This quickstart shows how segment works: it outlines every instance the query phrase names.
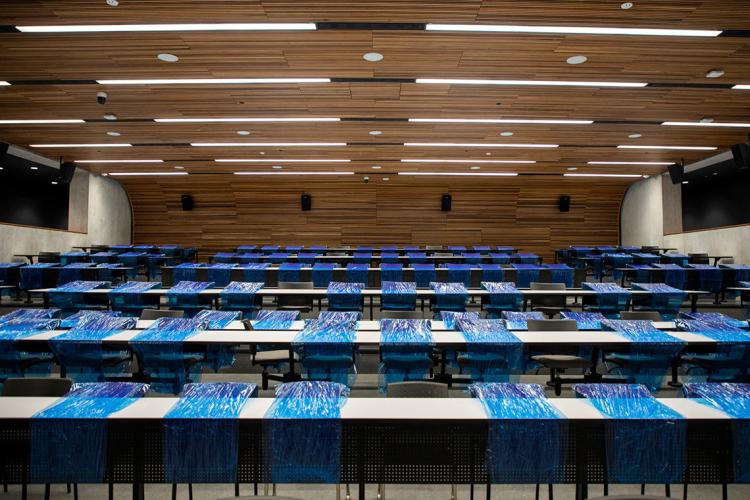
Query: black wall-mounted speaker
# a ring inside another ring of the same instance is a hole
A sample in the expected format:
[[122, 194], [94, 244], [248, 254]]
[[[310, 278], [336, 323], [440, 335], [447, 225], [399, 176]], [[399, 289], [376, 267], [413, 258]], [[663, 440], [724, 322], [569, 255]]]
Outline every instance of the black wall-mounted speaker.
[[558, 207], [560, 212], [569, 212], [570, 210], [571, 197], [568, 195], [561, 195], [559, 198], [558, 203]]
[[668, 166], [669, 175], [672, 183], [675, 184], [679, 184], [683, 182], [684, 176], [684, 168], [681, 164], [675, 164]]
[[9, 145], [10, 144], [6, 143], [0, 142], [0, 162], [2, 162], [7, 152]]
[[443, 194], [441, 200], [441, 210], [445, 212], [447, 212], [451, 211], [452, 207], [452, 196], [449, 194]]
[[302, 194], [301, 197], [301, 210], [304, 211], [310, 211], [312, 207], [311, 200], [311, 195], [307, 194]]
[[181, 202], [182, 210], [185, 211], [190, 211], [192, 210], [194, 206], [194, 202], [192, 196], [188, 194], [184, 194], [182, 195], [181, 196]]
[[76, 168], [76, 164], [72, 162], [65, 162], [60, 165], [58, 178], [58, 182], [62, 184], [69, 184], [72, 180], [74, 176]]
[[734, 161], [737, 168], [750, 168], [750, 145], [746, 144], [735, 144], [731, 149]]

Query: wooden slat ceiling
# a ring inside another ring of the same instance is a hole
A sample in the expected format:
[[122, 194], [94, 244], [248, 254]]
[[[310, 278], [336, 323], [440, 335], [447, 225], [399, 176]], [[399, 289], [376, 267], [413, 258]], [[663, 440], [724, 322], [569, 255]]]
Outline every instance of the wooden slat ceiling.
[[[660, 121], [697, 121], [708, 116], [719, 122], [749, 121], [750, 91], [710, 88], [706, 84], [750, 84], [750, 37], [691, 38], [616, 36], [443, 33], [412, 30], [335, 29], [304, 32], [221, 32], [52, 34], [0, 33], [0, 81], [34, 81], [0, 88], [0, 119], [82, 119], [98, 121], [72, 125], [0, 125], [0, 140], [18, 144], [127, 142], [137, 146], [128, 148], [39, 149], [44, 155], [72, 160], [99, 159], [164, 159], [166, 163], [155, 166], [85, 164], [91, 172], [171, 170], [177, 164], [192, 173], [270, 170], [270, 164], [215, 164], [213, 158], [284, 159], [294, 158], [351, 159], [352, 163], [280, 164], [287, 169], [338, 169], [372, 173], [371, 165], [382, 165], [381, 175], [403, 170], [464, 171], [477, 159], [535, 160], [535, 165], [482, 164], [482, 171], [559, 174], [577, 166], [579, 172], [655, 174], [664, 167], [589, 166], [587, 161], [695, 161], [716, 153], [704, 151], [617, 150], [619, 144], [715, 146], [721, 150], [746, 139], [747, 128], [662, 127]], [[202, 22], [481, 23], [734, 30], [750, 30], [746, 0], [724, 1], [656, 0], [637, 2], [631, 10], [621, 10], [618, 1], [291, 1], [224, 1], [204, 2], [121, 0], [119, 8], [108, 7], [104, 1], [3, 1], [0, 10], [0, 25], [157, 23]], [[627, 89], [431, 85], [412, 83], [417, 77], [613, 81], [661, 83], [667, 86]], [[363, 80], [320, 84], [252, 85], [154, 85], [110, 86], [69, 82], [75, 80], [156, 78], [254, 78], [259, 77], [318, 77]], [[183, 117], [337, 117], [356, 120], [333, 123], [162, 124], [148, 119]], [[407, 118], [509, 118], [597, 120], [593, 125], [408, 124]], [[189, 142], [348, 142], [346, 147], [302, 148], [190, 148]], [[534, 143], [561, 144], [558, 149], [404, 147], [403, 142]], [[400, 163], [402, 158], [465, 159], [465, 164]], [[565, 63], [567, 57], [583, 53], [589, 61], [576, 67]], [[382, 52], [385, 60], [375, 63], [362, 60], [363, 53]], [[159, 52], [179, 55], [177, 64], [157, 61]], [[102, 89], [110, 93], [107, 105], [98, 105], [94, 95]], [[705, 79], [706, 71], [719, 68], [726, 72], [720, 79]], [[103, 121], [103, 113], [117, 114], [117, 122]], [[239, 129], [252, 132], [246, 138], [235, 134]], [[107, 137], [106, 131], [120, 132], [120, 137]], [[512, 138], [498, 135], [512, 130]]]

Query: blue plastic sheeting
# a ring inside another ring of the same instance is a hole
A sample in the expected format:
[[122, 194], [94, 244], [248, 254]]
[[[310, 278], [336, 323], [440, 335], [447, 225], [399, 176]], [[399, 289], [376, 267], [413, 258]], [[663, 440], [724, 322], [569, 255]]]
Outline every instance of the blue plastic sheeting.
[[237, 256], [238, 261], [243, 264], [254, 263], [259, 263], [262, 258], [263, 258], [263, 254], [259, 253], [254, 253], [243, 253]]
[[381, 253], [384, 252], [395, 252], [398, 250], [396, 246], [381, 246], [380, 249]]
[[199, 333], [206, 325], [194, 319], [172, 318], [160, 318], [150, 327], [132, 338], [130, 342], [139, 359], [139, 363], [145, 373], [150, 375], [153, 389], [162, 392], [179, 393], [186, 382], [191, 382], [193, 377], [199, 373], [199, 363], [204, 358], [197, 354], [188, 354], [183, 352], [183, 341]]
[[327, 248], [327, 246], [323, 245], [315, 245], [308, 247], [308, 251], [309, 250], [318, 254], [324, 254]]
[[688, 375], [694, 380], [729, 381], [737, 380], [746, 374], [750, 363], [750, 332], [721, 322], [706, 322], [695, 320], [678, 319], [675, 324], [679, 330], [693, 332], [716, 341], [716, 347], [714, 352], [685, 353], [682, 357], [683, 362], [689, 367]]
[[359, 283], [331, 282], [327, 289], [327, 294], [329, 310], [336, 311], [361, 311], [363, 306], [362, 297], [362, 291], [363, 285]]
[[696, 270], [698, 277], [699, 286], [700, 290], [707, 291], [714, 293], [718, 293], [722, 290], [723, 276], [723, 272], [719, 267], [702, 264], [691, 264], [689, 267]]
[[654, 269], [652, 266], [644, 264], [631, 264], [626, 267], [635, 270], [635, 272], [630, 272], [629, 276], [633, 277], [633, 281], [644, 283], [649, 282], [651, 278], [651, 274], [650, 270]]
[[132, 245], [111, 245], [109, 248], [110, 251], [113, 251], [119, 254], [129, 250], [133, 248]]
[[96, 317], [120, 317], [122, 314], [118, 311], [102, 311], [82, 310], [67, 317], [61, 320], [60, 328], [74, 328], [81, 322]]
[[213, 256], [213, 262], [218, 263], [231, 263], [236, 254], [234, 253], [220, 252], [222, 253], [218, 253]]
[[595, 305], [586, 306], [587, 308], [596, 310], [608, 317], [619, 317], [620, 311], [627, 310], [629, 306], [631, 294], [630, 292], [614, 283], [599, 283], [585, 282], [581, 284], [583, 289], [590, 290], [597, 292]]
[[640, 251], [642, 247], [632, 246], [620, 246], [620, 251], [625, 252], [623, 253], [633, 254]]
[[283, 263], [279, 266], [278, 277], [278, 282], [301, 282], [301, 270], [304, 264], [298, 263]]
[[424, 264], [417, 263], [413, 264], [415, 281], [418, 288], [426, 288], [430, 286], [430, 284], [436, 280], [436, 272], [434, 264]]
[[301, 252], [297, 254], [297, 260], [299, 263], [308, 264], [312, 264], [316, 261], [315, 260], [318, 255], [317, 253], [307, 252]]
[[[22, 338], [38, 334], [42, 332], [55, 329], [59, 324], [59, 320], [43, 318], [36, 319], [10, 319], [0, 323], [0, 383], [7, 378], [22, 377], [31, 368], [37, 368], [33, 371], [48, 373], [53, 358], [49, 355], [28, 354], [22, 351], [17, 351], [14, 344], [16, 340]], [[28, 367], [29, 363], [38, 361], [38, 366]]]
[[747, 327], [747, 322], [744, 320], [734, 318], [722, 313], [710, 312], [683, 312], [679, 316], [684, 319], [695, 320], [705, 323], [712, 324], [721, 324], [739, 328]]
[[603, 257], [600, 255], [588, 255], [583, 259], [579, 259], [578, 261], [581, 265], [576, 267], [590, 268], [592, 271], [592, 276], [596, 279], [601, 279], [603, 275]]
[[409, 246], [404, 246], [403, 249], [404, 251], [409, 252], [409, 251], [416, 252], [421, 250], [420, 246], [411, 245]]
[[513, 264], [517, 274], [516, 281], [517, 286], [521, 288], [530, 288], [531, 282], [540, 282], [540, 273], [541, 267], [535, 264], [525, 264]]
[[464, 262], [468, 264], [478, 264], [482, 262], [482, 255], [477, 252], [463, 252], [461, 255]]
[[265, 245], [260, 248], [263, 252], [264, 253], [268, 254], [276, 252], [280, 249], [280, 245]]
[[339, 322], [318, 319], [309, 321], [301, 331], [293, 338], [292, 344], [309, 379], [314, 380], [325, 380], [349, 385], [349, 373], [354, 364], [354, 344], [357, 328], [357, 321], [347, 321]]
[[352, 258], [354, 263], [369, 264], [372, 259], [372, 252], [354, 252]]
[[531, 319], [534, 320], [542, 320], [546, 318], [543, 313], [539, 311], [526, 312], [510, 311], [503, 311], [502, 315], [508, 329], [517, 330], [528, 330], [527, 320]]
[[320, 311], [318, 318], [320, 325], [334, 325], [344, 323], [355, 323], [358, 329], [359, 322], [362, 318], [362, 313], [354, 311], [341, 311], [337, 312], [327, 311]]
[[750, 483], [750, 448], [748, 444], [750, 440], [750, 384], [708, 383], [684, 384], [683, 391], [686, 398], [698, 398], [699, 402], [722, 412], [734, 419], [731, 423], [732, 427], [733, 443], [734, 483]]
[[644, 320], [606, 320], [601, 322], [603, 329], [614, 331], [631, 342], [629, 352], [613, 354], [607, 357], [617, 363], [617, 368], [629, 383], [643, 384], [651, 391], [657, 391], [661, 388], [664, 378], [671, 367], [673, 361], [684, 346], [683, 341], [655, 328], [650, 321]]
[[410, 264], [424, 264], [427, 260], [427, 256], [425, 252], [407, 252], [406, 254], [408, 258]]
[[581, 384], [574, 387], [577, 396], [585, 397], [597, 410], [608, 418], [605, 422], [606, 481], [610, 483], [651, 483], [672, 484], [682, 482], [686, 464], [686, 425], [682, 416], [652, 397], [647, 388], [641, 385], [613, 384]]
[[63, 266], [73, 263], [79, 262], [83, 262], [88, 257], [87, 253], [79, 251], [74, 252], [68, 252], [60, 254], [60, 264]]
[[173, 268], [173, 282], [177, 283], [183, 281], [196, 281], [197, 269], [205, 266], [203, 264], [195, 263], [184, 263], [178, 265]]
[[22, 290], [28, 290], [42, 288], [44, 283], [43, 277], [44, 269], [55, 266], [55, 263], [37, 263], [35, 264], [27, 265], [20, 268], [20, 280], [19, 285]]
[[615, 280], [619, 280], [622, 276], [622, 271], [618, 271], [617, 268], [623, 268], [632, 263], [633, 261], [633, 256], [629, 254], [623, 253], [604, 253], [603, 256], [604, 263], [612, 267], [613, 277]]
[[563, 283], [568, 288], [573, 287], [574, 274], [574, 270], [566, 264], [545, 264], [544, 267], [550, 270], [551, 283]]
[[303, 249], [303, 246], [297, 245], [289, 245], [291, 246], [286, 246], [285, 249], [286, 251], [294, 253], [297, 253]]
[[61, 398], [51, 406], [35, 414], [30, 421], [30, 449], [31, 483], [100, 483], [104, 481], [107, 470], [107, 417], [125, 408], [137, 400], [137, 397], [88, 397], [84, 394], [78, 396]]
[[0, 316], [0, 325], [10, 321], [20, 321], [40, 319], [50, 319], [59, 317], [60, 313], [60, 309], [52, 308], [50, 309], [17, 309], [4, 315]]
[[689, 260], [689, 256], [679, 253], [666, 253], [661, 256], [662, 262], [674, 264], [681, 266], [687, 266]]
[[466, 247], [464, 246], [448, 246], [447, 249], [448, 251], [452, 252], [456, 255], [460, 255], [461, 253], [466, 251]]
[[489, 419], [486, 458], [491, 482], [504, 483], [548, 483], [561, 482], [564, 475], [566, 445], [568, 430], [566, 419], [546, 400], [542, 387], [535, 384], [520, 384], [492, 383], [490, 384], [473, 384], [468, 388], [472, 397], [479, 399]]
[[342, 384], [316, 381], [307, 381], [282, 384], [276, 387], [276, 398], [264, 417], [263, 421], [264, 443], [263, 456], [267, 458], [270, 476], [267, 482], [280, 483], [319, 483], [336, 484], [340, 483], [341, 455], [342, 444], [341, 409], [346, 403], [350, 392], [349, 388]]
[[90, 268], [95, 265], [92, 263], [84, 263], [80, 262], [78, 263], [73, 263], [66, 265], [59, 269], [58, 274], [58, 286], [67, 284], [67, 283], [83, 279], [82, 270]]
[[382, 290], [381, 301], [383, 310], [415, 310], [416, 306], [417, 294], [416, 282], [409, 282], [382, 281], [381, 286]]
[[719, 268], [730, 269], [734, 271], [734, 278], [735, 282], [744, 281], [750, 280], [750, 265], [732, 264], [720, 264]]
[[381, 277], [381, 282], [386, 281], [391, 281], [398, 282], [403, 281], [403, 265], [396, 263], [397, 264], [389, 263], [382, 263], [380, 267]]
[[643, 290], [652, 292], [648, 302], [645, 307], [641, 306], [641, 308], [658, 311], [662, 315], [664, 319], [673, 319], [679, 312], [681, 305], [687, 297], [687, 293], [681, 290], [669, 286], [664, 283], [633, 283], [631, 287], [635, 290]]
[[523, 343], [505, 327], [504, 321], [497, 319], [486, 320], [480, 319], [460, 319], [457, 324], [457, 330], [462, 332], [466, 342], [466, 352], [459, 354], [459, 363], [463, 370], [471, 376], [472, 381], [479, 382], [508, 382], [511, 376], [518, 375], [523, 372]]
[[320, 288], [327, 287], [333, 280], [333, 270], [336, 266], [336, 264], [330, 263], [315, 263], [312, 268], [312, 280], [315, 288]]
[[375, 249], [371, 246], [359, 246], [357, 247], [356, 247], [355, 251], [360, 252], [364, 252], [373, 253], [371, 252]]
[[457, 323], [461, 320], [467, 320], [480, 319], [479, 313], [475, 312], [463, 312], [441, 311], [440, 317], [444, 324], [444, 327], [448, 330], [453, 330], [457, 329]]
[[65, 396], [68, 398], [78, 397], [83, 398], [137, 398], [145, 396], [151, 387], [147, 384], [143, 383], [121, 382], [102, 382], [100, 383], [74, 383], [69, 391]]
[[299, 311], [277, 311], [262, 310], [258, 314], [254, 323], [253, 324], [253, 328], [257, 330], [287, 330], [291, 329], [293, 322], [299, 319], [300, 315]]
[[49, 297], [50, 303], [64, 311], [68, 311], [77, 310], [88, 307], [84, 296], [84, 292], [99, 288], [105, 287], [109, 284], [104, 281], [72, 281], [49, 291]]
[[380, 262], [383, 263], [398, 263], [400, 259], [399, 258], [399, 254], [395, 252], [383, 252], [380, 256]]
[[202, 309], [205, 301], [201, 300], [200, 292], [213, 286], [213, 282], [180, 281], [166, 292], [167, 297], [170, 308], [184, 310], [188, 316], [192, 312]]
[[506, 264], [510, 263], [511, 258], [511, 254], [501, 253], [489, 253], [490, 257], [493, 263], [498, 264]]
[[168, 483], [231, 483], [236, 482], [239, 447], [239, 425], [238, 418], [248, 400], [257, 396], [257, 385], [245, 383], [218, 382], [212, 383], [186, 384], [181, 399], [164, 415], [164, 448], [165, 478]]
[[237, 247], [237, 251], [239, 252], [252, 251], [256, 250], [258, 248], [257, 245], [242, 245]]
[[490, 252], [492, 248], [489, 246], [473, 246], [472, 249], [476, 252], [478, 252], [485, 255], [489, 253]]
[[229, 284], [231, 280], [231, 271], [235, 266], [235, 264], [218, 263], [209, 265], [207, 272], [208, 280], [214, 283], [218, 287], [223, 287]]
[[279, 264], [285, 262], [289, 258], [290, 254], [283, 252], [275, 252], [265, 256], [265, 260], [270, 263]]
[[246, 319], [250, 319], [254, 316], [256, 311], [260, 309], [262, 304], [256, 297], [256, 293], [264, 287], [264, 283], [242, 282], [231, 282], [221, 291], [220, 296], [222, 309], [242, 311]]
[[436, 314], [443, 310], [461, 312], [465, 311], [468, 296], [468, 292], [463, 283], [442, 283], [434, 282], [430, 284], [434, 292], [434, 309]]
[[652, 266], [663, 271], [664, 279], [663, 281], [668, 285], [678, 289], [685, 289], [687, 282], [687, 269], [676, 264], [655, 264]]
[[502, 266], [498, 264], [479, 264], [478, 266], [481, 270], [481, 280], [487, 282], [502, 282], [503, 280], [504, 272]]
[[389, 383], [412, 380], [423, 380], [428, 373], [432, 361], [430, 357], [434, 344], [431, 329], [431, 320], [405, 319], [382, 319], [381, 324], [380, 346], [381, 360], [380, 370], [381, 374], [380, 389], [385, 392]]
[[369, 282], [369, 264], [353, 263], [349, 263], [346, 268], [346, 278], [347, 282], [352, 283], [361, 283], [365, 288]]
[[465, 286], [470, 286], [471, 282], [471, 269], [469, 265], [465, 264], [453, 264], [449, 263], [444, 265], [447, 270], [447, 281], [450, 283], [461, 283]]
[[511, 310], [520, 310], [523, 297], [521, 293], [513, 283], [505, 282], [491, 282], [483, 281], [481, 284], [483, 289], [489, 291], [489, 297], [485, 306], [488, 311], [488, 317], [498, 318], [500, 311]]
[[144, 293], [148, 290], [161, 287], [161, 284], [157, 282], [145, 282], [131, 281], [122, 284], [110, 291], [109, 295], [112, 308], [116, 310], [128, 311], [132, 310], [139, 311], [145, 306]]
[[271, 265], [267, 263], [248, 263], [242, 266], [244, 274], [244, 281], [253, 282], [259, 282], [266, 283], [266, 269]]
[[197, 321], [204, 321], [208, 323], [208, 329], [214, 330], [218, 330], [226, 328], [231, 324], [231, 322], [240, 320], [242, 316], [241, 312], [237, 311], [226, 311], [202, 310], [193, 317]]
[[102, 340], [126, 330], [135, 328], [137, 319], [129, 317], [115, 317], [102, 314], [98, 314], [82, 321], [69, 331], [54, 337], [49, 340], [50, 347], [60, 365], [65, 368], [67, 376], [78, 382], [103, 382], [105, 377], [118, 376], [128, 373], [129, 363], [129, 356], [127, 352], [113, 351], [103, 348]]
[[646, 264], [650, 264], [659, 263], [662, 258], [658, 255], [646, 253], [633, 253], [634, 263]]
[[578, 330], [601, 330], [601, 322], [607, 318], [599, 312], [577, 312], [563, 311], [561, 314], [561, 319], [572, 320], [576, 321]]
[[534, 264], [538, 263], [539, 259], [538, 255], [531, 253], [517, 253], [516, 256], [520, 263], [527, 264]]
[[516, 250], [514, 247], [506, 246], [498, 246], [495, 248], [498, 252], [503, 253], [513, 254]]
[[606, 246], [599, 246], [595, 247], [596, 250], [602, 253], [612, 253], [616, 251], [617, 247], [609, 245], [604, 245]]

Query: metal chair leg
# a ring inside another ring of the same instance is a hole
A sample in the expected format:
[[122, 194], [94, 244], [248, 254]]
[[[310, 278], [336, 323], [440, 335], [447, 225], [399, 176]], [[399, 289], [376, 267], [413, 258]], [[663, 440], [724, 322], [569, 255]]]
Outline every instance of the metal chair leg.
[[669, 484], [665, 484], [665, 496], [667, 497], [671, 497], [671, 488]]
[[239, 482], [236, 482], [235, 485], [235, 497], [239, 497], [240, 495], [240, 487]]
[[193, 500], [193, 494], [192, 483], [188, 483], [188, 492], [189, 500]]
[[540, 498], [540, 485], [538, 482], [535, 486], [535, 500], [539, 500]]
[[457, 486], [456, 484], [452, 484], [451, 487], [451, 500], [457, 500]]
[[553, 484], [548, 484], [548, 496], [549, 500], [554, 500], [554, 493]]
[[108, 500], [113, 500], [114, 498], [114, 484], [113, 482], [109, 482], [108, 485]]
[[44, 500], [50, 500], [50, 484], [45, 484], [44, 496]]
[[687, 500], [688, 494], [688, 484], [686, 483], [684, 483], [683, 492], [683, 500]]
[[74, 500], [79, 500], [78, 493], [78, 485], [79, 484], [75, 483], [73, 485], [73, 494]]
[[176, 483], [172, 483], [172, 500], [176, 500], [177, 496], [177, 485]]

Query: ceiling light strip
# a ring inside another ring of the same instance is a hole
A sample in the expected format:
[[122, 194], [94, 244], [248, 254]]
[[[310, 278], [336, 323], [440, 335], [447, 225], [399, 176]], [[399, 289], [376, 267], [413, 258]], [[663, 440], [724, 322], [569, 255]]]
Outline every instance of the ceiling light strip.
[[618, 145], [617, 148], [620, 149], [637, 149], [660, 150], [688, 150], [705, 151], [716, 150], [718, 147], [698, 146], [668, 146], [646, 145]]
[[288, 84], [311, 83], [329, 83], [332, 81], [328, 78], [190, 78], [186, 79], [124, 79], [96, 80], [97, 83], [104, 85], [181, 85], [179, 84], [194, 85], [229, 84]]
[[104, 143], [82, 144], [31, 144], [30, 147], [37, 148], [106, 148], [127, 147], [131, 147], [134, 145], [127, 143]]
[[406, 163], [429, 163], [474, 164], [535, 164], [536, 160], [489, 160], [481, 159], [483, 160], [463, 159], [402, 159], [399, 161]]
[[30, 120], [0, 120], [0, 124], [6, 125], [7, 124], [21, 124], [19, 125], [28, 124], [65, 124], [82, 123], [86, 122], [82, 119], [34, 119]]
[[433, 31], [474, 32], [481, 33], [527, 33], [560, 34], [609, 35], [656, 36], [691, 37], [716, 37], [722, 34], [722, 30], [697, 30], [675, 29], [643, 28], [592, 27], [568, 26], [541, 26], [505, 25], [458, 24], [426, 24], [426, 31]]
[[590, 161], [586, 164], [593, 165], [629, 165], [652, 166], [666, 166], [674, 164], [676, 162], [641, 162], [635, 161], [631, 162], [625, 161]]
[[572, 125], [584, 125], [593, 124], [594, 120], [580, 120], [558, 119], [474, 119], [452, 118], [409, 118], [408, 121], [418, 123], [472, 123], [481, 124], [485, 123], [494, 124], [549, 124]]
[[730, 122], [686, 122], [672, 121], [662, 122], [662, 125], [669, 126], [686, 126], [709, 127], [727, 127], [746, 128], [750, 128], [750, 123]]
[[27, 26], [14, 26], [18, 31], [26, 33], [88, 33], [111, 32], [167, 32], [190, 31], [297, 31], [317, 30], [315, 23], [192, 23], [190, 24], [117, 24], [85, 25], [49, 25]]
[[157, 159], [128, 159], [126, 160], [75, 160], [75, 163], [104, 164], [125, 163], [163, 163], [165, 160]]
[[411, 176], [480, 176], [485, 177], [492, 176], [505, 177], [518, 176], [518, 173], [502, 172], [497, 172], [471, 173], [449, 172], [398, 172], [398, 175]]
[[737, 90], [750, 90], [750, 85], [744, 84], [737, 84], [733, 86], [732, 89]]
[[188, 175], [188, 172], [111, 172], [107, 174], [110, 176], [177, 176]]
[[290, 163], [340, 163], [351, 162], [350, 159], [267, 159], [215, 159], [214, 161], [218, 163]]
[[557, 148], [560, 146], [556, 144], [535, 144], [513, 143], [423, 143], [416, 142], [412, 143], [404, 143], [404, 146], [419, 147], [461, 147], [484, 148]]
[[162, 123], [239, 123], [262, 122], [340, 122], [341, 118], [313, 117], [263, 117], [261, 118], [155, 118], [153, 122]]
[[196, 147], [338, 147], [347, 146], [347, 143], [343, 142], [339, 143], [335, 142], [328, 143], [322, 142], [302, 142], [298, 143], [294, 142], [250, 143], [239, 143], [229, 142], [227, 143], [190, 143], [191, 146]]
[[581, 173], [566, 173], [562, 176], [569, 177], [592, 177], [615, 178], [640, 178], [644, 176], [641, 174], [615, 174]]
[[260, 176], [271, 175], [354, 175], [356, 172], [348, 171], [301, 171], [297, 172], [291, 171], [284, 172], [234, 172], [235, 175], [256, 175]]
[[631, 88], [641, 88], [646, 87], [649, 83], [635, 82], [613, 82], [591, 81], [559, 81], [555, 80], [551, 81], [539, 80], [505, 80], [483, 79], [458, 79], [436, 78], [417, 78], [415, 83], [432, 84], [480, 85], [528, 86], [562, 86], [585, 87], [608, 87]]

